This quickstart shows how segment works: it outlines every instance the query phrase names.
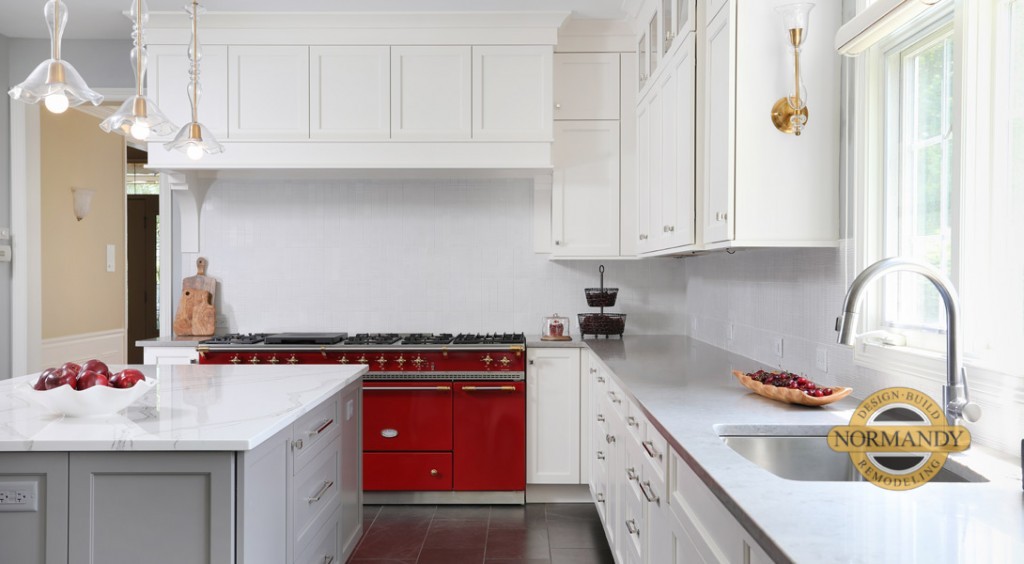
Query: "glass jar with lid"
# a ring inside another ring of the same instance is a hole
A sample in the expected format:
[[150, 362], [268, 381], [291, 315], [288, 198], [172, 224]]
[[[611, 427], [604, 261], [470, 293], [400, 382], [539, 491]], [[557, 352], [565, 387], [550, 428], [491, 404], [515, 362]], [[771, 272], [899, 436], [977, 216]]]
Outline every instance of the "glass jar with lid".
[[544, 318], [542, 327], [541, 340], [548, 341], [567, 341], [572, 339], [570, 333], [569, 318], [560, 316], [556, 312], [555, 314]]

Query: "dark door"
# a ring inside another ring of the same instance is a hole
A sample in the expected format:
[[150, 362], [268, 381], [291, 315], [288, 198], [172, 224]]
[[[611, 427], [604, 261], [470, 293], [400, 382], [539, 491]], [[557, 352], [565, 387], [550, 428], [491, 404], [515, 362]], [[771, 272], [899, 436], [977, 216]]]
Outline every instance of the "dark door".
[[157, 291], [158, 272], [157, 267], [157, 223], [159, 215], [159, 195], [127, 195], [127, 298], [128, 320], [127, 326], [128, 354], [128, 363], [140, 365], [143, 361], [143, 349], [134, 345], [139, 340], [157, 337], [159, 333], [157, 313], [158, 296]]

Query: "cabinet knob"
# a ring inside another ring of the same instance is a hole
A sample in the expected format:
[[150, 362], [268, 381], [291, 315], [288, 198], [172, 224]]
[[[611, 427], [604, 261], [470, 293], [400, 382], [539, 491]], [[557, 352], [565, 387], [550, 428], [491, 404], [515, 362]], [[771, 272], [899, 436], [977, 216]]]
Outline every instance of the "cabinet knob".
[[729, 215], [725, 212], [716, 212], [716, 213], [715, 217], [716, 221], [726, 221]]
[[436, 469], [431, 469], [430, 471], [430, 475], [434, 477], [440, 476], [439, 475], [439, 471]]
[[562, 109], [561, 108], [561, 105], [557, 103], [555, 105], [555, 109], [558, 110]]
[[554, 243], [556, 246], [560, 246], [561, 243], [560, 240], [555, 240]]
[[640, 234], [639, 237], [640, 240], [646, 240], [648, 239], [648, 235], [646, 234]]

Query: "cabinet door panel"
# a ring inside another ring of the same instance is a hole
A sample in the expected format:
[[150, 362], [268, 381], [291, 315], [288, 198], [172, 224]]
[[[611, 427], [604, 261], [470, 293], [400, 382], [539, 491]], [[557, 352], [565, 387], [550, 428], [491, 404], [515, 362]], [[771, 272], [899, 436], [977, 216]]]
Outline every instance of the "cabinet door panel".
[[637, 122], [637, 132], [638, 160], [637, 164], [638, 194], [638, 236], [637, 251], [643, 253], [653, 249], [651, 234], [652, 227], [650, 210], [651, 206], [650, 163], [651, 159], [650, 130], [651, 125], [650, 120], [649, 106], [646, 100], [638, 107]]
[[661, 89], [656, 85], [650, 89], [648, 97], [649, 131], [648, 148], [649, 154], [648, 171], [649, 181], [649, 239], [652, 249], [656, 250], [662, 247], [665, 222], [662, 204], [665, 177], [664, 176], [665, 164], [663, 160], [664, 133], [665, 129], [663, 106], [664, 102]]
[[304, 140], [309, 138], [309, 48], [304, 46], [230, 46], [229, 51], [229, 93], [230, 139]]
[[530, 141], [547, 141], [551, 139], [552, 127], [552, 48], [547, 46], [485, 46], [473, 48], [473, 138], [483, 140]]
[[554, 99], [555, 107], [554, 120], [606, 119], [613, 120], [620, 118], [620, 70], [619, 55], [614, 53], [559, 53], [554, 56]]
[[695, 206], [696, 122], [696, 108], [695, 104], [696, 86], [696, 61], [695, 40], [693, 35], [688, 35], [684, 40], [677, 65], [674, 70], [676, 84], [674, 100], [674, 183], [674, 197], [671, 203], [674, 210], [673, 230], [670, 243], [673, 247], [695, 244]]
[[311, 139], [336, 140], [382, 140], [390, 138], [390, 48], [386, 46], [319, 46], [310, 48], [310, 135]]
[[455, 383], [454, 418], [453, 488], [457, 491], [521, 491], [525, 489], [526, 477], [526, 463], [524, 456], [526, 438], [522, 423], [527, 401], [524, 382], [501, 382], [497, 387], [494, 381], [464, 381]]
[[391, 93], [392, 138], [398, 140], [463, 140], [471, 138], [471, 48], [458, 46], [404, 46], [391, 48]]
[[703, 179], [704, 197], [704, 243], [710, 243], [731, 240], [733, 236], [733, 200], [731, 144], [732, 138], [731, 97], [732, 93], [731, 60], [732, 45], [729, 10], [725, 8], [708, 28], [706, 36], [707, 48], [707, 57], [705, 92], [704, 150], [705, 154]]
[[[188, 95], [190, 81], [187, 48], [182, 45], [153, 45], [148, 47], [147, 91], [167, 117], [179, 128], [191, 121], [191, 106]], [[202, 92], [198, 109], [200, 122], [210, 129], [219, 140], [228, 139], [228, 47], [223, 45], [203, 45], [200, 81]], [[176, 132], [165, 138], [152, 137], [151, 142], [168, 141]]]
[[676, 170], [678, 161], [685, 157], [677, 153], [676, 141], [677, 137], [677, 79], [673, 68], [665, 68], [659, 90], [659, 95], [661, 115], [660, 123], [661, 135], [661, 151], [654, 155], [657, 162], [653, 165], [660, 168], [661, 187], [660, 198], [651, 203], [657, 208], [652, 210], [652, 218], [657, 216], [660, 221], [652, 226], [654, 232], [652, 235], [658, 248], [668, 248], [673, 246], [674, 231], [677, 227], [677, 187]]
[[150, 564], [217, 563], [233, 561], [235, 472], [234, 453], [71, 453], [69, 470], [69, 562], [146, 562]]
[[580, 480], [580, 425], [580, 354], [578, 349], [531, 349], [527, 352], [529, 363], [527, 373], [527, 390], [529, 397], [527, 404], [527, 482], [533, 484], [578, 484]]
[[619, 249], [619, 126], [617, 121], [560, 121], [556, 123], [553, 153], [554, 170], [553, 179], [553, 236], [555, 240], [554, 254], [558, 256], [618, 256]]
[[34, 483], [37, 489], [37, 511], [23, 511], [0, 512], [0, 544], [3, 548], [3, 555], [0, 560], [4, 562], [31, 564], [66, 564], [68, 560], [68, 540], [67, 536], [68, 516], [68, 454], [60, 452], [9, 452], [0, 454], [0, 480], [7, 482], [19, 482]]

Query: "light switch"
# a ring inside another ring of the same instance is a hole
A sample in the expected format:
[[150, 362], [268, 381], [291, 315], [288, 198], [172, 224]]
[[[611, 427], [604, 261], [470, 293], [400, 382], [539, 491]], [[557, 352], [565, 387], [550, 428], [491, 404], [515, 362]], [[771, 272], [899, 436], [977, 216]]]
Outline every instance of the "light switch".
[[115, 272], [115, 256], [116, 248], [114, 244], [110, 244], [106, 246], [106, 272]]

